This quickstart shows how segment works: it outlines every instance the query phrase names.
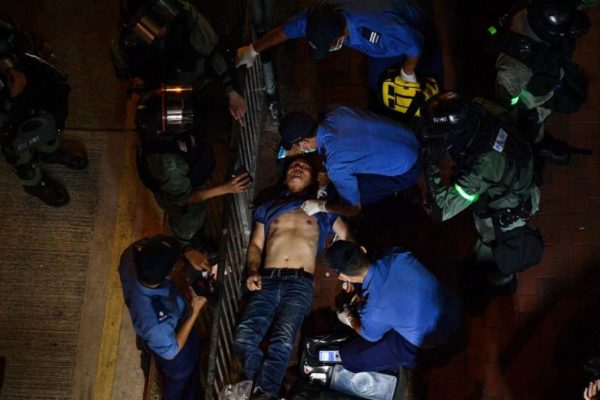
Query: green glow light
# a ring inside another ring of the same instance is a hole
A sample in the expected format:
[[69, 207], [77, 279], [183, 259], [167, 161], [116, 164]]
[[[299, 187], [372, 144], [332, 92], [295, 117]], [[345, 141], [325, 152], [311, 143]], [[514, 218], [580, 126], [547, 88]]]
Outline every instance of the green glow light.
[[497, 34], [497, 30], [496, 27], [492, 26], [490, 26], [487, 30], [490, 35], [493, 36]]
[[511, 99], [511, 106], [513, 106], [517, 104], [519, 99], [519, 96], [517, 96]]
[[456, 189], [460, 196], [470, 202], [475, 202], [478, 198], [478, 194], [469, 195], [466, 191], [457, 184], [454, 184], [454, 188]]

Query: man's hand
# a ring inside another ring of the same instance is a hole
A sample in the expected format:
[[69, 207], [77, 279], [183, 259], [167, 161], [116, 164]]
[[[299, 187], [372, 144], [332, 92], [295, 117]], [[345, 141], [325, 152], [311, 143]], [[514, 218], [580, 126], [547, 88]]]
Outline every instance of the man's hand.
[[137, 76], [130, 79], [130, 85], [133, 90], [144, 90], [145, 88], [145, 83], [143, 79]]
[[323, 171], [321, 171], [317, 173], [317, 181], [320, 187], [321, 186], [325, 186], [329, 184], [331, 182], [327, 174], [327, 172]]
[[193, 268], [198, 271], [207, 270], [205, 271], [211, 272], [212, 269], [208, 259], [207, 255], [196, 250], [190, 250], [185, 253], [186, 260], [187, 259]]
[[248, 68], [253, 67], [255, 60], [259, 53], [255, 50], [252, 44], [238, 48], [236, 56], [236, 62], [235, 64], [236, 68], [244, 64]]
[[344, 305], [343, 310], [338, 312], [337, 315], [339, 321], [345, 325], [349, 326], [349, 327], [353, 328], [352, 324], [352, 320], [354, 320], [354, 317], [351, 312], [347, 306], [348, 305]]
[[355, 286], [351, 282], [343, 281], [342, 285], [342, 289], [347, 293], [351, 293], [355, 291]]
[[7, 73], [7, 84], [9, 92], [9, 96], [12, 98], [16, 97], [22, 93], [24, 89], [27, 84], [27, 80], [24, 74], [19, 71], [14, 69], [10, 69]]
[[206, 304], [207, 300], [205, 297], [199, 296], [196, 294], [192, 287], [189, 287], [190, 294], [191, 298], [191, 301], [192, 315], [196, 317], [200, 312], [204, 306]]
[[246, 283], [247, 288], [251, 291], [254, 291], [261, 290], [262, 286], [262, 276], [257, 272], [250, 272], [247, 278]]
[[416, 75], [414, 72], [410, 73], [406, 73], [404, 70], [404, 68], [401, 68], [400, 71], [401, 78], [405, 81], [409, 83], [417, 83], [417, 80]]
[[599, 379], [589, 383], [588, 387], [585, 389], [583, 395], [585, 400], [597, 400], [598, 398], [597, 396], [600, 391], [600, 379]]
[[251, 181], [248, 173], [243, 173], [237, 176], [236, 176], [225, 183], [224, 186], [226, 193], [231, 194], [241, 193], [247, 189]]
[[320, 212], [327, 212], [326, 207], [326, 201], [324, 200], [306, 200], [301, 206], [302, 210], [307, 214], [311, 216]]
[[231, 91], [228, 96], [229, 100], [229, 109], [230, 113], [235, 120], [239, 122], [242, 127], [245, 126], [244, 119], [246, 111], [246, 101], [239, 93], [235, 91]]

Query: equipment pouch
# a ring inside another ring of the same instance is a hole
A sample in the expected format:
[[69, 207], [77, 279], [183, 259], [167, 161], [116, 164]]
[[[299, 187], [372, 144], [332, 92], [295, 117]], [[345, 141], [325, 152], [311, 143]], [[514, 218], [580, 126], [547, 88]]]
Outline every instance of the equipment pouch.
[[533, 229], [526, 225], [500, 234], [496, 239], [493, 250], [495, 261], [499, 269], [506, 275], [522, 271], [538, 264], [542, 259], [544, 244], [542, 237], [538, 229]]

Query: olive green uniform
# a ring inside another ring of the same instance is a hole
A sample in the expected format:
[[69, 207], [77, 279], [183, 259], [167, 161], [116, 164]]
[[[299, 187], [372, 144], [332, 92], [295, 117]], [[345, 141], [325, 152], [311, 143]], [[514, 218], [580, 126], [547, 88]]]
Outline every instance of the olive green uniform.
[[68, 113], [68, 98], [70, 89], [65, 76], [48, 63], [35, 56], [23, 55], [19, 68], [27, 80], [27, 84], [23, 90], [18, 96], [11, 98], [6, 95], [2, 101], [0, 98], [0, 138], [2, 146], [2, 151], [7, 161], [15, 170], [22, 186], [37, 186], [42, 180], [42, 172], [39, 165], [39, 154], [53, 154], [59, 148], [58, 131], [21, 151], [14, 148], [14, 144], [17, 139], [19, 126], [25, 121], [44, 113], [53, 119], [58, 129], [63, 129]]
[[[516, 101], [513, 117], [516, 123], [518, 110], [527, 111], [529, 112], [534, 123], [535, 127], [528, 133], [533, 142], [537, 142], [541, 141], [544, 135], [544, 127], [543, 123], [547, 117], [551, 114], [551, 109], [544, 105], [555, 95], [553, 90], [536, 96], [526, 89], [534, 73], [531, 68], [515, 58], [501, 51], [496, 60], [496, 67], [497, 71], [496, 80], [496, 97], [504, 104], [510, 104]], [[515, 14], [511, 22], [510, 30], [528, 37], [537, 42], [544, 42], [533, 31], [527, 20], [527, 9], [523, 9]], [[561, 79], [565, 72], [561, 69]]]
[[206, 217], [206, 202], [192, 203], [187, 203], [187, 198], [194, 189], [189, 174], [189, 166], [186, 160], [179, 154], [153, 154], [146, 158], [149, 172], [159, 185], [161, 192], [155, 192], [155, 197], [160, 207], [167, 212], [169, 227], [173, 235], [181, 241], [189, 243], [197, 232], [202, 230]]
[[178, 47], [173, 54], [190, 53], [189, 57], [184, 60], [179, 60], [163, 48], [153, 45], [147, 45], [139, 40], [131, 29], [122, 27], [112, 44], [111, 51], [114, 66], [118, 77], [122, 79], [131, 79], [135, 77], [140, 77], [145, 81], [146, 87], [152, 87], [162, 83], [168, 83], [192, 85], [195, 90], [200, 90], [206, 86], [215, 75], [221, 78], [226, 94], [238, 89], [233, 63], [234, 55], [231, 49], [222, 46], [217, 35], [209, 23], [197, 10], [193, 5], [181, 0], [174, 1], [181, 8], [181, 15], [176, 18], [183, 18], [187, 30], [186, 35], [178, 38]]
[[[527, 205], [526, 216], [521, 210], [519, 217], [510, 219], [509, 223], [500, 224], [499, 228], [500, 232], [505, 232], [525, 225], [530, 216], [538, 211], [540, 200], [540, 192], [534, 181], [534, 168], [532, 156], [520, 164], [506, 154], [508, 147], [504, 147], [513, 133], [505, 131], [500, 124], [491, 124], [495, 130], [487, 133], [479, 132], [465, 149], [463, 156], [459, 157], [454, 181], [450, 187], [442, 184], [438, 165], [430, 163], [427, 168], [427, 178], [432, 193], [434, 218], [444, 221], [453, 217], [469, 207], [473, 209], [475, 226], [480, 236], [474, 247], [476, 264], [494, 262], [491, 244], [497, 235], [494, 226], [495, 219], [491, 215], [497, 216], [507, 212], [515, 211], [525, 204]], [[504, 133], [508, 136], [502, 140]]]

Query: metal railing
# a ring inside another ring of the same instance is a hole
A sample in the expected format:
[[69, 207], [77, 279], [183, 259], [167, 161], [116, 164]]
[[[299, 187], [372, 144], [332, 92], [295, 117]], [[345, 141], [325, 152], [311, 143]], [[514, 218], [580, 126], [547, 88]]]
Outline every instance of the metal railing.
[[[232, 341], [235, 328], [241, 295], [241, 278], [245, 261], [245, 254], [252, 226], [250, 207], [253, 195], [251, 190], [244, 193], [231, 196], [226, 201], [224, 207], [224, 226], [222, 234], [220, 259], [217, 280], [220, 293], [220, 299], [217, 306], [213, 308], [211, 334], [207, 369], [206, 367], [204, 400], [210, 400], [217, 398], [219, 392], [230, 380], [232, 357]], [[237, 164], [246, 168], [251, 175], [255, 176], [259, 137], [261, 131], [263, 115], [264, 91], [262, 64], [258, 59], [254, 66], [246, 72], [242, 83], [243, 95], [247, 102], [247, 111], [245, 123], [233, 137], [233, 147], [237, 152]], [[245, 29], [249, 36], [251, 29]], [[252, 21], [249, 17], [245, 21]]]

